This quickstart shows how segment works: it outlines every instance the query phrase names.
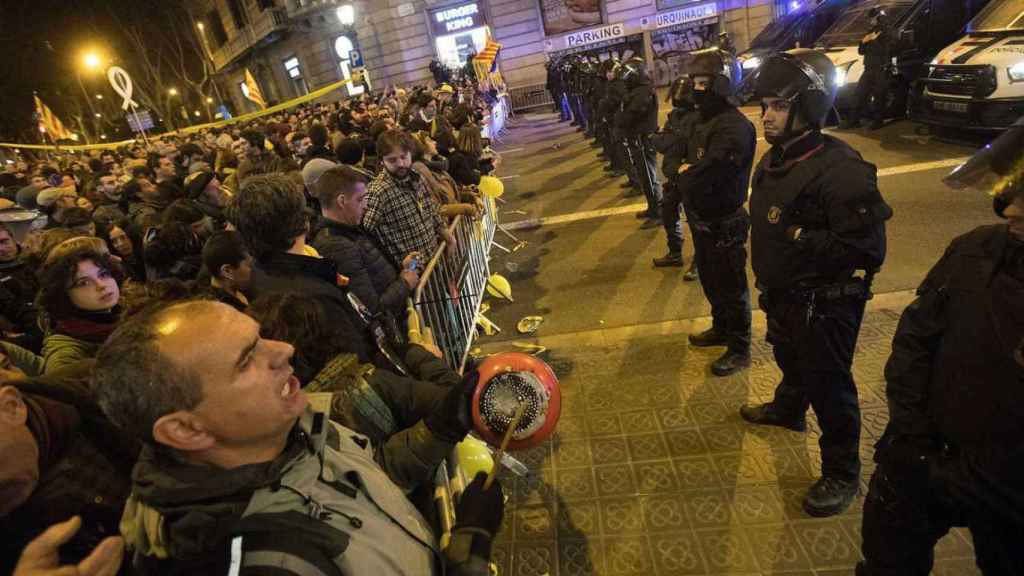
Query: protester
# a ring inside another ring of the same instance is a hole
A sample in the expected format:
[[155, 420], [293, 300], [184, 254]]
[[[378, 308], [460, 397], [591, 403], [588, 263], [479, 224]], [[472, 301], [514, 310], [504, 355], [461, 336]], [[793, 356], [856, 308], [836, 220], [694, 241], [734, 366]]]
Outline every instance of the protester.
[[249, 253], [240, 235], [235, 231], [222, 231], [216, 233], [208, 239], [203, 248], [202, 256], [203, 266], [209, 277], [209, 286], [201, 291], [213, 299], [231, 306], [244, 313], [250, 304], [244, 292], [249, 288], [253, 263], [252, 257]]

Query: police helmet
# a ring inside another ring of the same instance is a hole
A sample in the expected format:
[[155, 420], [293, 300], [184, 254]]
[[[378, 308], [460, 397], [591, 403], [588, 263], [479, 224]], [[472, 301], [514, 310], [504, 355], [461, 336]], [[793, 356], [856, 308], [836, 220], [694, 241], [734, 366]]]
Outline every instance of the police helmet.
[[674, 80], [669, 90], [669, 98], [674, 108], [684, 108], [686, 109], [693, 108], [694, 104], [692, 91], [693, 87], [692, 79], [687, 75], [683, 75]]
[[708, 76], [712, 78], [710, 91], [721, 98], [728, 98], [732, 96], [741, 82], [742, 69], [734, 57], [726, 51], [718, 47], [713, 47], [691, 52], [692, 59], [689, 65], [689, 77], [694, 78], [701, 76]]
[[600, 63], [599, 68], [600, 73], [603, 77], [609, 72], [613, 72], [619, 63], [617, 58], [612, 57], [605, 60]]
[[641, 80], [646, 78], [646, 68], [644, 60], [639, 57], [631, 57], [622, 64], [621, 69], [621, 79], [625, 81], [628, 85], [637, 85]]
[[948, 186], [954, 189], [967, 189], [987, 193], [993, 197], [993, 207], [997, 215], [1003, 218], [1003, 211], [1018, 197], [1024, 195], [1024, 118], [1022, 118], [997, 138], [977, 151], [972, 157], [952, 171], [942, 181]]
[[[821, 52], [809, 49], [795, 49], [771, 56], [759, 67], [755, 88], [755, 93], [758, 98], [776, 97], [791, 101], [794, 109], [810, 127], [821, 128], [834, 104], [836, 93], [836, 70], [831, 61]], [[793, 119], [792, 114], [789, 120], [791, 126]]]

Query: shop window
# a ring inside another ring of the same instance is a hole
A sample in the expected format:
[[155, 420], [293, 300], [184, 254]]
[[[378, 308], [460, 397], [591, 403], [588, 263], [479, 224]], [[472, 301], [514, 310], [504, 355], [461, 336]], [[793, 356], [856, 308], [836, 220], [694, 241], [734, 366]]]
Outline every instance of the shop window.
[[[343, 35], [336, 38], [334, 45], [335, 52], [338, 58], [339, 65], [343, 79], [351, 79], [352, 76], [351, 71], [352, 66], [349, 58], [350, 52], [356, 48], [349, 37]], [[365, 91], [363, 85], [355, 85], [351, 83], [347, 85], [348, 94], [353, 96], [362, 94]]]
[[284, 66], [293, 88], [293, 92], [296, 97], [304, 95], [309, 92], [307, 84], [302, 74], [301, 66], [298, 58], [294, 56], [284, 61]]

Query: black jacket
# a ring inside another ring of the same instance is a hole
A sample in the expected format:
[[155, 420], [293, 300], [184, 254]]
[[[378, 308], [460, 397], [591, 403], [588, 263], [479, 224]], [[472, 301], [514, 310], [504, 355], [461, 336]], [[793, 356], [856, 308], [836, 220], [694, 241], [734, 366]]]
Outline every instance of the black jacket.
[[403, 317], [410, 291], [405, 281], [400, 277], [398, 269], [399, 263], [392, 262], [376, 238], [358, 226], [347, 225], [325, 218], [321, 221], [323, 225], [312, 244], [323, 257], [332, 261], [337, 268], [337, 272], [349, 278], [348, 289], [374, 312], [387, 311], [397, 318]]
[[702, 117], [695, 127], [690, 142], [687, 146], [687, 163], [691, 166], [679, 176], [677, 182], [682, 189], [685, 204], [702, 220], [713, 220], [730, 216], [742, 207], [746, 200], [756, 142], [755, 129], [751, 122], [736, 108], [727, 106], [710, 118]]
[[456, 150], [448, 157], [448, 172], [459, 185], [466, 186], [472, 186], [479, 185], [482, 174], [480, 162], [479, 160], [461, 151]]
[[1024, 340], [1024, 244], [1011, 238], [1006, 224], [978, 228], [954, 240], [917, 290], [917, 299], [905, 309], [899, 323], [885, 371], [890, 418], [887, 434], [896, 437], [933, 437], [961, 451], [960, 463], [946, 483], [967, 501], [990, 508], [994, 512], [1024, 520], [1024, 369], [1015, 358]]
[[254, 300], [265, 294], [287, 292], [293, 292], [320, 299], [326, 307], [328, 314], [334, 322], [351, 324], [351, 329], [346, 333], [361, 334], [362, 338], [349, 342], [349, 351], [354, 352], [363, 361], [372, 361], [380, 367], [390, 367], [387, 362], [377, 357], [375, 340], [349, 302], [345, 288], [340, 285], [336, 267], [330, 259], [284, 253], [276, 253], [259, 261], [254, 265], [251, 277], [250, 292]]
[[868, 43], [859, 42], [858, 49], [858, 53], [864, 56], [864, 68], [868, 72], [882, 68], [890, 64], [891, 50], [891, 43], [892, 33], [890, 28], [884, 26], [876, 30], [881, 33], [877, 38]]
[[[751, 263], [759, 287], [764, 291], [788, 290], [798, 286], [817, 286], [846, 280], [857, 270], [875, 270], [883, 264], [886, 252], [885, 221], [891, 217], [892, 211], [882, 198], [877, 185], [876, 167], [862, 159], [859, 153], [837, 138], [813, 132], [784, 151], [774, 146], [761, 160], [755, 173], [750, 201], [751, 221]], [[798, 241], [791, 238], [796, 227], [802, 229]]]
[[662, 169], [665, 176], [670, 179], [675, 178], [681, 165], [686, 162], [688, 155], [688, 146], [700, 117], [698, 111], [675, 108], [670, 112], [663, 129], [652, 137], [652, 144], [657, 151], [663, 155]]
[[640, 80], [638, 84], [628, 90], [624, 98], [622, 108], [615, 116], [615, 128], [624, 136], [630, 137], [653, 134], [658, 129], [658, 101], [652, 84], [649, 79], [644, 78]]

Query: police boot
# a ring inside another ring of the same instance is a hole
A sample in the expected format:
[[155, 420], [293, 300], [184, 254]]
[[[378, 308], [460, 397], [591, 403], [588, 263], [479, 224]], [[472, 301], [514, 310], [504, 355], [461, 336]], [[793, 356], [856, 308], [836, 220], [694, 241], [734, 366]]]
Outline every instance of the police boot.
[[681, 253], [673, 252], [669, 252], [664, 256], [653, 259], [653, 265], [656, 267], [681, 267], [685, 264]]
[[699, 280], [699, 274], [695, 259], [691, 264], [689, 268], [683, 276], [683, 280], [687, 282], [691, 282]]
[[803, 509], [810, 515], [816, 517], [824, 517], [831, 516], [841, 513], [849, 507], [858, 491], [858, 484], [856, 480], [844, 480], [830, 476], [822, 476], [808, 491], [803, 502]]
[[713, 328], [707, 330], [698, 334], [690, 334], [688, 337], [690, 344], [696, 347], [704, 347], [723, 346], [727, 344], [726, 336]]
[[771, 403], [757, 405], [746, 405], [741, 407], [739, 412], [742, 418], [749, 423], [760, 425], [768, 425], [782, 427], [798, 432], [806, 432], [806, 419], [804, 414], [796, 418], [788, 418], [777, 412]]
[[711, 372], [715, 375], [721, 377], [728, 376], [749, 367], [751, 363], [751, 358], [749, 353], [742, 353], [731, 350], [727, 350], [723, 355], [714, 361], [711, 365]]

